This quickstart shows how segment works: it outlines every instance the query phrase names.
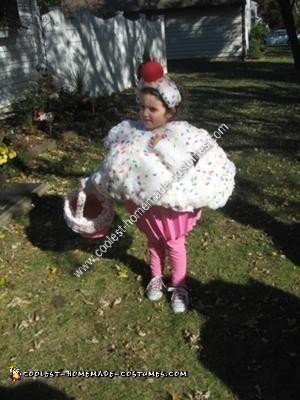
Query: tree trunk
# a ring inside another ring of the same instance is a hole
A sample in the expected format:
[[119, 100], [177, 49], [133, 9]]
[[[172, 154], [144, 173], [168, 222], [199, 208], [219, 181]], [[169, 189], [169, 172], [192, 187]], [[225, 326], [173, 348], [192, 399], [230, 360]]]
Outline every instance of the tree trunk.
[[292, 7], [290, 0], [276, 0], [278, 1], [282, 16], [286, 27], [290, 42], [296, 69], [300, 69], [300, 45], [297, 36], [295, 24]]

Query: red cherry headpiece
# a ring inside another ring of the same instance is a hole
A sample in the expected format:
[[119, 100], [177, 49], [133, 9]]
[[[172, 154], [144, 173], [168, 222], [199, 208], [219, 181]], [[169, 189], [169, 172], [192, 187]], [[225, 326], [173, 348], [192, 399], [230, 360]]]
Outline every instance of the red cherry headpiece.
[[163, 77], [164, 75], [163, 68], [160, 63], [159, 63], [155, 61], [149, 61], [141, 65], [140, 73], [141, 79], [142, 77], [144, 81], [149, 83], [157, 80]]

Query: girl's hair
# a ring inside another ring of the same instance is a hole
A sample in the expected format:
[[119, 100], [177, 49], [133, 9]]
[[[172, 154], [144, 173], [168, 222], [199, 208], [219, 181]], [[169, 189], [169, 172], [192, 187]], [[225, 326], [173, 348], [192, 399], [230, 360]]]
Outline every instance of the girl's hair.
[[173, 79], [172, 79], [175, 83], [180, 93], [181, 97], [181, 101], [179, 105], [174, 108], [170, 108], [165, 102], [157, 89], [149, 87], [142, 88], [140, 92], [141, 93], [146, 94], [150, 94], [154, 96], [159, 100], [161, 101], [165, 108], [167, 112], [171, 112], [171, 113], [175, 111], [174, 115], [171, 120], [174, 120], [181, 119], [186, 110], [186, 92], [183, 88], [178, 82]]

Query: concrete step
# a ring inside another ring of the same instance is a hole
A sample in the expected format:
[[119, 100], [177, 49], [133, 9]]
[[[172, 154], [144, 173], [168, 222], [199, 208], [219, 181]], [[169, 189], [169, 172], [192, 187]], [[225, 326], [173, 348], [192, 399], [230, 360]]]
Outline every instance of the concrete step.
[[47, 191], [48, 187], [48, 183], [14, 183], [16, 184], [11, 184], [6, 188], [1, 190], [0, 195], [0, 226], [6, 224], [14, 217], [23, 215], [30, 210], [32, 201], [31, 200], [31, 196], [34, 194], [41, 196]]

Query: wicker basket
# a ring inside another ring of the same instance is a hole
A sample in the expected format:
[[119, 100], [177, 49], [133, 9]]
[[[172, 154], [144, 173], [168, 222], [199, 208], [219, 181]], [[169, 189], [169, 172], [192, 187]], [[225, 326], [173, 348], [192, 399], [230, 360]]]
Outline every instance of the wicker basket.
[[114, 217], [113, 204], [113, 200], [97, 191], [87, 191], [85, 186], [87, 179], [81, 181], [82, 188], [71, 192], [66, 198], [64, 204], [64, 217], [67, 224], [73, 231], [85, 237], [93, 238], [104, 237], [110, 228]]

